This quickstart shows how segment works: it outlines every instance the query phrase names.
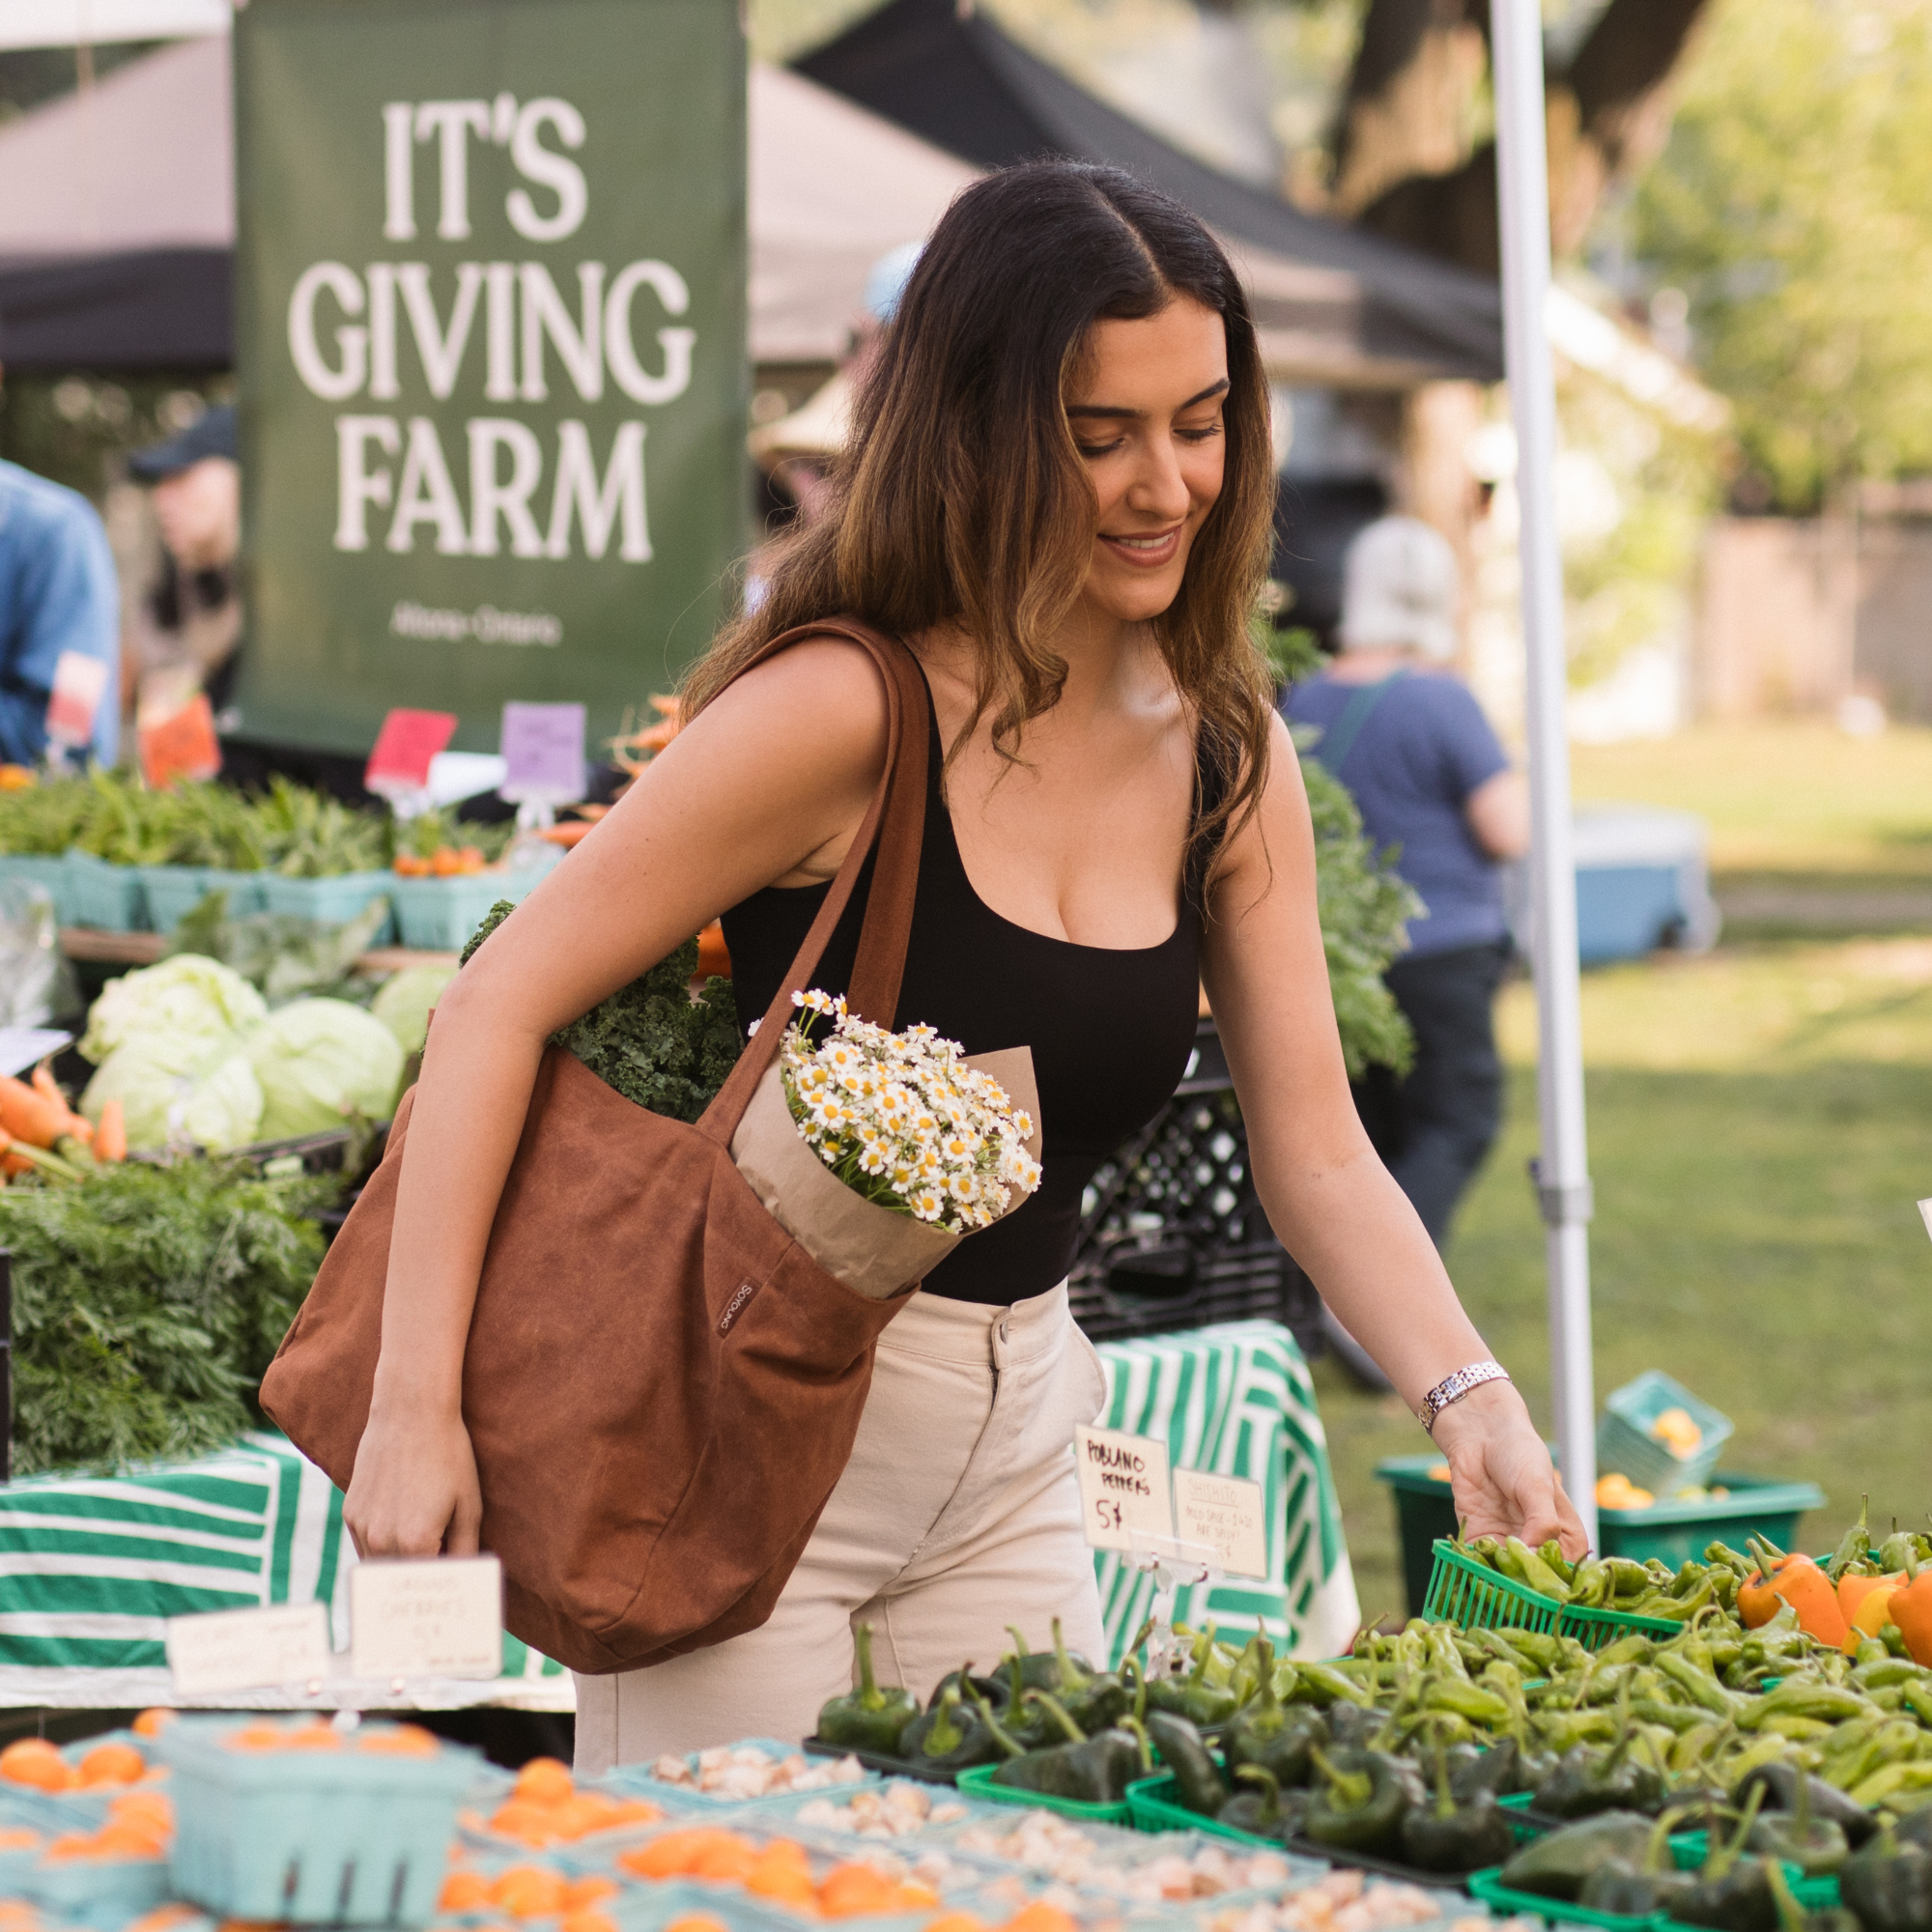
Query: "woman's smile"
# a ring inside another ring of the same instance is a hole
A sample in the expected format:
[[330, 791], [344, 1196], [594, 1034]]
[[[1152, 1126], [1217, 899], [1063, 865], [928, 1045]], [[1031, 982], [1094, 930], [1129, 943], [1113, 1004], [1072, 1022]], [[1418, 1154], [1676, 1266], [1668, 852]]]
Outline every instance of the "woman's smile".
[[1133, 566], [1144, 568], [1158, 568], [1166, 565], [1174, 558], [1185, 529], [1185, 523], [1178, 523], [1161, 531], [1151, 533], [1120, 534], [1101, 532], [1099, 539], [1117, 556]]

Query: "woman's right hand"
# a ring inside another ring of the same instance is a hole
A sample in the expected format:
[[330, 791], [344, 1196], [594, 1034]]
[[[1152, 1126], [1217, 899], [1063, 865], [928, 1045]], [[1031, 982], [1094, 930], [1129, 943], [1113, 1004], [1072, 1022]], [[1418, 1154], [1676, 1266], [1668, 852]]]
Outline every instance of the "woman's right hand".
[[416, 1406], [403, 1415], [386, 1415], [373, 1409], [360, 1440], [344, 1506], [344, 1520], [361, 1558], [476, 1554], [482, 1503], [473, 1449], [460, 1413], [428, 1413]]

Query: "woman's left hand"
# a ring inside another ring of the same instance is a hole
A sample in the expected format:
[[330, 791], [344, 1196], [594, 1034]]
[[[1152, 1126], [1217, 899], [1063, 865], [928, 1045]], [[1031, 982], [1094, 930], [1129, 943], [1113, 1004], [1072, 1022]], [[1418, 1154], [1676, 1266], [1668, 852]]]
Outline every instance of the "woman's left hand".
[[1465, 1536], [1518, 1536], [1532, 1548], [1555, 1536], [1568, 1558], [1579, 1559], [1589, 1547], [1585, 1530], [1553, 1467], [1548, 1451], [1513, 1383], [1497, 1381], [1482, 1385], [1442, 1411], [1435, 1423], [1435, 1441], [1448, 1458], [1456, 1509]]

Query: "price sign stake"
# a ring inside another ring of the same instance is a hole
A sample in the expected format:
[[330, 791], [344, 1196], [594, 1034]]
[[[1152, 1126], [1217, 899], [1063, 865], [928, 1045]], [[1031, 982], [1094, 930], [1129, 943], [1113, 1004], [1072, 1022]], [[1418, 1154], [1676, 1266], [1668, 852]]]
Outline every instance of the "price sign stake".
[[446, 748], [459, 721], [452, 714], [393, 708], [385, 718], [366, 765], [364, 782], [370, 790], [384, 796], [405, 795], [426, 789], [433, 758]]
[[210, 701], [205, 694], [197, 691], [180, 707], [156, 720], [142, 719], [137, 725], [137, 744], [144, 781], [154, 789], [163, 789], [179, 781], [201, 781], [214, 778], [221, 769], [221, 755]]
[[586, 709], [582, 704], [509, 702], [504, 705], [500, 745], [507, 771], [497, 790], [508, 801], [554, 806], [575, 803], [584, 796], [586, 775], [584, 753]]
[[1167, 1444], [1156, 1439], [1082, 1425], [1073, 1432], [1086, 1541], [1094, 1548], [1131, 1551], [1136, 1531], [1172, 1538], [1174, 1527]]
[[62, 746], [74, 750], [89, 744], [92, 739], [95, 720], [109, 680], [110, 667], [105, 661], [67, 649], [56, 658], [52, 689], [45, 714], [45, 728], [49, 739]]

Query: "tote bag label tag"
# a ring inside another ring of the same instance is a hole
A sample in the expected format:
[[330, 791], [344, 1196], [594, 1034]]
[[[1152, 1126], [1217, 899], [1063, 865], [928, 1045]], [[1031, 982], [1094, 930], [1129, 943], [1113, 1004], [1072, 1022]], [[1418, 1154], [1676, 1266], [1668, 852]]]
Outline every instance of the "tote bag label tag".
[[1178, 1536], [1190, 1542], [1210, 1546], [1219, 1552], [1223, 1569], [1230, 1575], [1262, 1579], [1267, 1573], [1264, 1485], [1248, 1479], [1182, 1468], [1173, 1472]]
[[330, 1655], [327, 1605], [317, 1603], [259, 1606], [172, 1617], [166, 1621], [165, 1643], [174, 1692], [180, 1696], [207, 1696], [317, 1682], [330, 1675]]
[[501, 1671], [502, 1573], [497, 1557], [379, 1560], [359, 1563], [350, 1572], [351, 1672], [356, 1678], [379, 1679], [398, 1677], [496, 1678]]
[[1093, 1548], [1130, 1552], [1136, 1531], [1168, 1538], [1174, 1534], [1168, 1446], [1158, 1439], [1083, 1425], [1073, 1432], [1086, 1540]]

